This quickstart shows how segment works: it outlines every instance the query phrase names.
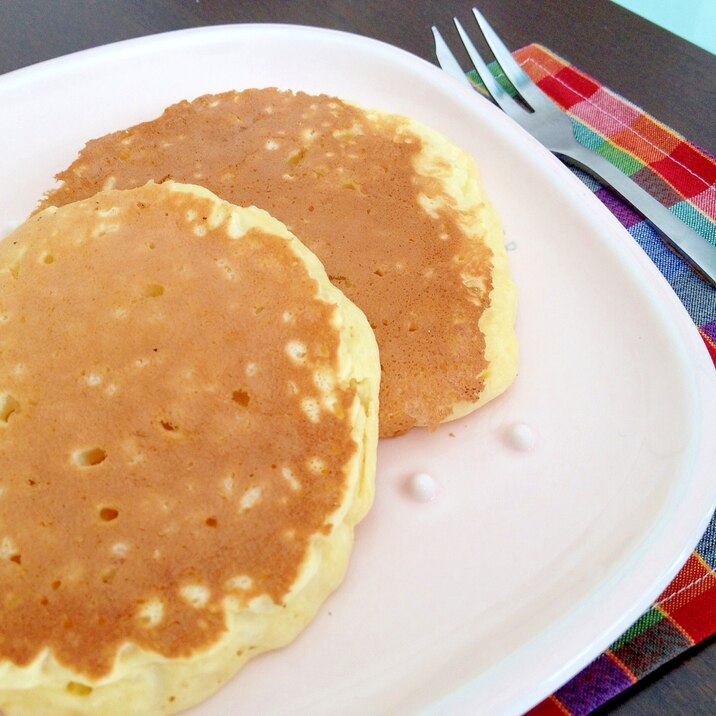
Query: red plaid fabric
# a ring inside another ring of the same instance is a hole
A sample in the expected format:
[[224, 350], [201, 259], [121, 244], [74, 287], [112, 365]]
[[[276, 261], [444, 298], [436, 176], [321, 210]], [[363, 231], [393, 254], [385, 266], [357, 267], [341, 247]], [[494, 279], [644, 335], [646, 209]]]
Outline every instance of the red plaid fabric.
[[[531, 45], [515, 53], [516, 59], [545, 92], [566, 110], [573, 122], [577, 140], [606, 157], [709, 241], [716, 244], [716, 159], [565, 61], [539, 45]], [[582, 716], [591, 712], [664, 663], [716, 632], [716, 516], [695, 550], [677, 576], [639, 620], [592, 663], [554, 694], [529, 712], [529, 716]], [[689, 312], [716, 365], [716, 290], [704, 282], [660, 241], [651, 227], [610, 191], [579, 171], [575, 170], [642, 246], [669, 281]]]

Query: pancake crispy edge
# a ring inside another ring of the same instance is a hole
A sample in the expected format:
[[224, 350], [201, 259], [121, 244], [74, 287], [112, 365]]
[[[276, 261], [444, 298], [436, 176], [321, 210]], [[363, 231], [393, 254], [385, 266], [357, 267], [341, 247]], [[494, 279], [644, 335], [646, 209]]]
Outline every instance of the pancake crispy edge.
[[[67, 667], [45, 648], [31, 664], [21, 667], [9, 661], [0, 661], [0, 707], [7, 716], [82, 714], [173, 713], [204, 700], [232, 677], [243, 664], [258, 653], [286, 645], [306, 626], [327, 596], [340, 584], [346, 570], [353, 539], [353, 527], [367, 513], [373, 499], [377, 437], [379, 366], [376, 340], [362, 312], [331, 284], [319, 260], [280, 223], [264, 211], [253, 207], [239, 208], [224, 202], [204, 188], [168, 182], [125, 192], [106, 192], [105, 197], [132, 195], [133, 201], [177, 193], [215, 204], [216, 214], [209, 217], [209, 222], [222, 220], [237, 239], [254, 229], [282, 238], [317, 285], [316, 300], [336, 307], [332, 327], [338, 334], [338, 370], [336, 384], [356, 391], [348, 412], [355, 450], [343, 468], [345, 490], [343, 502], [325, 519], [333, 528], [312, 534], [297, 578], [280, 605], [267, 598], [253, 600], [249, 608], [242, 608], [228, 597], [223, 602], [227, 631], [212, 645], [186, 658], [169, 658], [129, 643], [120, 649], [111, 672], [94, 680]], [[36, 215], [0, 243], [0, 273], [7, 275], [22, 270], [23, 257], [30, 243], [42, 236], [43, 226], [59, 211], [82, 214], [94, 208], [93, 198], [58, 209], [51, 207]]]
[[[406, 117], [404, 121], [406, 130], [427, 140], [416, 162], [416, 170], [422, 175], [437, 178], [448, 191], [422, 198], [427, 211], [435, 211], [447, 203], [456, 214], [459, 223], [468, 238], [468, 246], [483, 244], [491, 251], [491, 287], [487, 304], [477, 324], [485, 339], [484, 355], [487, 365], [480, 375], [483, 386], [476, 401], [462, 400], [453, 403], [452, 411], [443, 421], [447, 422], [462, 418], [502, 394], [515, 379], [518, 369], [518, 343], [515, 327], [517, 307], [517, 290], [511, 274], [500, 219], [484, 188], [476, 162], [470, 154], [435, 130]], [[485, 277], [475, 270], [471, 255], [463, 256], [461, 277], [464, 285], [481, 293], [485, 290]]]
[[168, 107], [160, 117], [89, 142], [69, 168], [56, 176], [62, 184], [48, 193], [46, 201], [64, 203], [113, 185], [124, 189], [152, 178], [199, 182], [234, 204], [258, 204], [287, 224], [322, 260], [332, 281], [366, 313], [380, 345], [382, 369], [380, 435], [388, 438], [420, 425], [435, 429], [440, 423], [462, 417], [506, 390], [517, 372], [517, 342], [514, 329], [516, 298], [498, 219], [484, 191], [473, 158], [440, 133], [412, 119], [324, 95], [315, 96], [266, 88], [204, 96]]

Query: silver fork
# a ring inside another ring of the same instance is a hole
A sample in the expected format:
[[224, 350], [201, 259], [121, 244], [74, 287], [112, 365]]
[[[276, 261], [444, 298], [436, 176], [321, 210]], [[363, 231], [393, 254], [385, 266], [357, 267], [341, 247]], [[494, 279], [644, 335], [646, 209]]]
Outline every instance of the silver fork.
[[[501, 86], [490, 71], [457, 18], [454, 21], [461, 39], [478, 75], [496, 104], [508, 115], [563, 161], [583, 169], [603, 184], [610, 186], [650, 222], [673, 249], [695, 268], [700, 275], [716, 287], [716, 247], [687, 225], [605, 158], [582, 145], [575, 138], [571, 120], [528, 76], [514, 59], [509, 51], [479, 11], [473, 8], [473, 13], [486, 41], [503, 72], [529, 109], [524, 107]], [[442, 69], [468, 86], [474, 88], [437, 28], [432, 26], [437, 58]]]

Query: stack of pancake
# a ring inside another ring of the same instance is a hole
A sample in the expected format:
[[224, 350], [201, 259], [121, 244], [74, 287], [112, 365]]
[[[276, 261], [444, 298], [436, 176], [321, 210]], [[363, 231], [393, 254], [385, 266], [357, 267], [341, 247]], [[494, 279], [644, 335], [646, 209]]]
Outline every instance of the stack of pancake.
[[160, 118], [89, 142], [28, 221], [0, 243], [0, 376], [0, 708], [7, 714], [172, 713], [207, 697], [253, 655], [286, 644], [303, 628], [344, 575], [356, 525], [372, 503], [377, 439], [462, 416], [504, 391], [516, 374], [515, 300], [498, 221], [482, 190], [472, 158], [443, 137], [405, 117], [369, 111], [335, 98], [265, 89], [212, 95], [169, 107]]

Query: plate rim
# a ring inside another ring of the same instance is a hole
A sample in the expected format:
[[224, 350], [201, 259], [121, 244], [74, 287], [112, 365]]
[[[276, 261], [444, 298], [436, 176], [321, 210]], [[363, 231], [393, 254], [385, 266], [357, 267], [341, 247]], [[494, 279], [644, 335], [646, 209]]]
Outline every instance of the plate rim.
[[[710, 393], [716, 397], [713, 367], [695, 325], [669, 284], [649, 258], [617, 220], [572, 173], [520, 127], [507, 118], [505, 135], [516, 132], [535, 147], [537, 161], [549, 157], [545, 170], [551, 172], [563, 170], [562, 175], [572, 190], [582, 187], [575, 198], [585, 210], [610, 224], [608, 234], [613, 237], [612, 248], [622, 260], [636, 263], [639, 278], [663, 313], [663, 320], [669, 322], [680, 340], [680, 348], [693, 368], [692, 385], [701, 428], [692, 473], [700, 473], [710, 461], [709, 450], [716, 455], [716, 450], [705, 442], [709, 434], [716, 434], [716, 412], [704, 398]], [[447, 91], [462, 103], [473, 102], [478, 98], [485, 103], [483, 110], [496, 116], [506, 117], [486, 100], [446, 75], [436, 66], [422, 58], [394, 45], [367, 36], [330, 28], [280, 23], [234, 23], [180, 29], [113, 42], [105, 45], [81, 50], [14, 70], [0, 76], [0, 94], [15, 83], [21, 84], [46, 71], [72, 72], [73, 67], [103, 54], [110, 61], [112, 55], [165, 43], [211, 40], [226, 34], [261, 33], [269, 35], [279, 32], [339, 37], [361, 46], [368, 44], [389, 52], [403, 63], [421, 63], [422, 69], [440, 78]], [[533, 706], [577, 673], [627, 628], [670, 582], [700, 539], [716, 506], [716, 485], [708, 493], [708, 511], [703, 511], [699, 522], [683, 528], [688, 535], [679, 549], [671, 548], [669, 561], [658, 569], [650, 563], [663, 561], [654, 557], [654, 544], [649, 545], [650, 559], [640, 556], [640, 563], [648, 562], [651, 569], [659, 572], [641, 598], [616, 621], [610, 630], [593, 639], [558, 670], [531, 688], [520, 688], [513, 701], [502, 706], [509, 712]], [[434, 707], [456, 708], [475, 698], [475, 694], [457, 690], [448, 699], [435, 703]], [[666, 550], [667, 536], [663, 528], [655, 541], [658, 550]], [[619, 232], [631, 238], [629, 242], [616, 240]], [[541, 634], [535, 641], [541, 641], [548, 636]]]

